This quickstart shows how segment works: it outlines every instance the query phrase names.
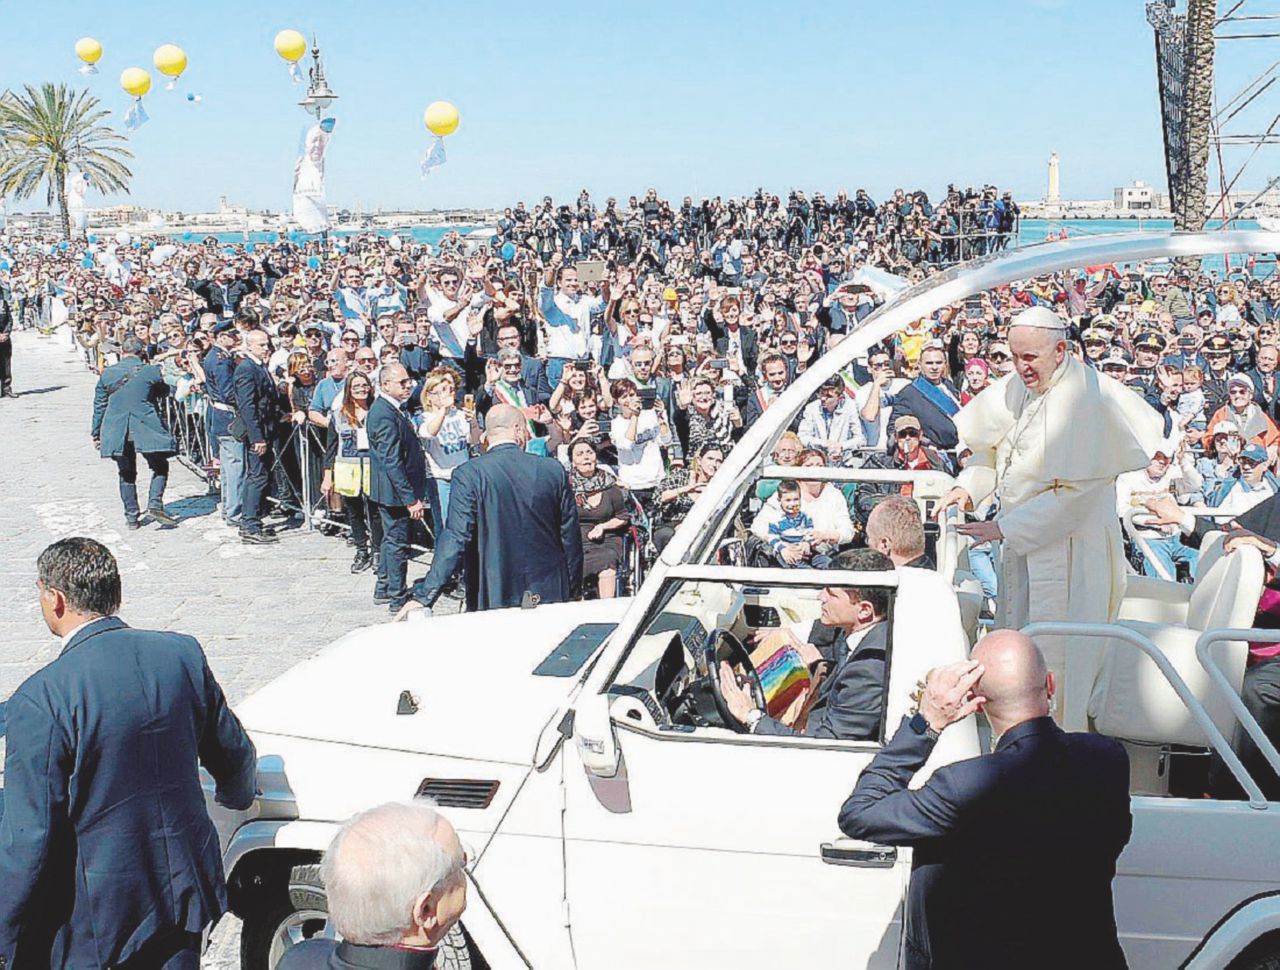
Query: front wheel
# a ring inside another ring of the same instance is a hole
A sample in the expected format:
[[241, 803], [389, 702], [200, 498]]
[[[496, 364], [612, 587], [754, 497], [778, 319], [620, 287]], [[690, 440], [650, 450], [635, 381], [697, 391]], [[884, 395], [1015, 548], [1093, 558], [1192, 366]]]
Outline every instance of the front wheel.
[[[332, 938], [335, 934], [328, 921], [327, 900], [318, 864], [296, 866], [264, 897], [260, 912], [246, 915], [241, 932], [241, 970], [274, 970], [288, 949], [306, 940], [318, 938]], [[473, 959], [472, 947], [460, 923], [456, 923], [438, 948], [436, 966], [442, 970], [479, 970], [484, 966], [483, 959]]]

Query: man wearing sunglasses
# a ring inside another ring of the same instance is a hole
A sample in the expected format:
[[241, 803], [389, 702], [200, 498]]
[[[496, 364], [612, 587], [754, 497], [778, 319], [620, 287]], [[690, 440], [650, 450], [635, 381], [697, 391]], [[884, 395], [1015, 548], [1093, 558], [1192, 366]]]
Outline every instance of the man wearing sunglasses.
[[366, 421], [370, 452], [370, 500], [376, 507], [384, 530], [373, 600], [377, 605], [389, 604], [392, 613], [398, 612], [408, 599], [407, 572], [411, 520], [422, 520], [426, 509], [427, 469], [423, 450], [405, 406], [412, 394], [414, 381], [400, 363], [388, 363], [380, 372], [380, 394], [370, 407]]

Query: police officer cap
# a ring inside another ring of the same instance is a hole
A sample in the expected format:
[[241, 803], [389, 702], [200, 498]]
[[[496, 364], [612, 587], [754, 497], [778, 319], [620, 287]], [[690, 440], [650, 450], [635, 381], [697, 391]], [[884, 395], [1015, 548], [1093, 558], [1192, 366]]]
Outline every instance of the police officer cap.
[[1136, 349], [1151, 350], [1161, 350], [1164, 345], [1163, 339], [1157, 333], [1149, 331], [1141, 334], [1135, 339], [1133, 344]]
[[215, 337], [235, 330], [235, 323], [230, 320], [225, 320], [217, 324], [212, 328], [211, 332]]
[[1203, 350], [1207, 352], [1230, 352], [1232, 348], [1230, 339], [1224, 335], [1220, 334], [1214, 334], [1207, 339], [1203, 345]]

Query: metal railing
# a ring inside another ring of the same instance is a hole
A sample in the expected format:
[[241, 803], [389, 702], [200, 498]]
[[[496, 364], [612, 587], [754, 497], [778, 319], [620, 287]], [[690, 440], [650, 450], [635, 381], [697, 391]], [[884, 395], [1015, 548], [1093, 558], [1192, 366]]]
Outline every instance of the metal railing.
[[[1141, 651], [1155, 664], [1184, 705], [1195, 722], [1246, 793], [1251, 809], [1266, 810], [1269, 805], [1268, 800], [1216, 724], [1163, 652], [1148, 638], [1132, 630], [1116, 625], [1098, 623], [1038, 622], [1023, 627], [1021, 632], [1029, 637], [1052, 636], [1094, 638], [1125, 644]], [[1240, 703], [1238, 711], [1233, 705], [1233, 713], [1246, 724], [1254, 720]], [[1210, 631], [1232, 635], [1212, 639], [1240, 639], [1236, 634], [1252, 635], [1250, 631]], [[1197, 654], [1203, 663], [1207, 653], [1202, 654], [1198, 643]], [[1216, 667], [1206, 667], [1212, 677]]]

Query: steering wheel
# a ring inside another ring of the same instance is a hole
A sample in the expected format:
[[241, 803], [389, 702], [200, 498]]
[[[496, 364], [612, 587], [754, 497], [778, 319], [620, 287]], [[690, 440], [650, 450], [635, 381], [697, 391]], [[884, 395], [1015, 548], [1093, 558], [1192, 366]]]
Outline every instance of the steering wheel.
[[727, 630], [717, 629], [710, 632], [705, 641], [701, 656], [697, 661], [697, 671], [705, 686], [717, 713], [725, 726], [738, 733], [748, 733], [748, 726], [731, 712], [721, 690], [720, 681], [720, 662], [727, 661], [731, 667], [737, 665], [744, 670], [749, 680], [749, 689], [755, 704], [761, 710], [766, 710], [766, 701], [760, 677], [742, 642]]

